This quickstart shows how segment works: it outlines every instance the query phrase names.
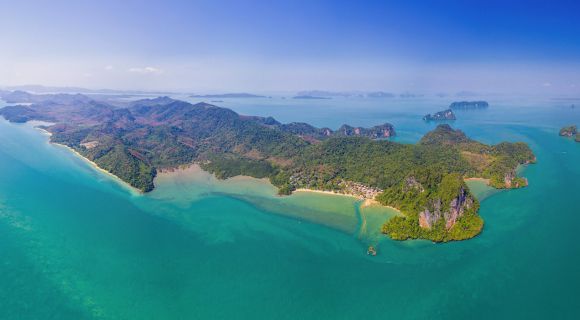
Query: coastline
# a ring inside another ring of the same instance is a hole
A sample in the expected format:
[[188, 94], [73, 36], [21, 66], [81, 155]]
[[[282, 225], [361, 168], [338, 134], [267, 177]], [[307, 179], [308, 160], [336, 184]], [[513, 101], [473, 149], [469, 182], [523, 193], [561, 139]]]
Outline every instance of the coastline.
[[[196, 162], [175, 167], [158, 169], [158, 173], [155, 179], [174, 179], [181, 176], [187, 176], [191, 177], [205, 175], [209, 173], [201, 168]], [[403, 213], [397, 208], [391, 206], [387, 206], [380, 203], [376, 199], [362, 198], [354, 194], [342, 193], [334, 191], [302, 188], [298, 188], [291, 194], [302, 193], [313, 193], [354, 198], [362, 201], [360, 208], [374, 207], [373, 206], [390, 209], [395, 211], [399, 214]], [[235, 176], [222, 181], [232, 180], [231, 179], [242, 181], [247, 179], [254, 180], [259, 180], [275, 188], [269, 181], [267, 178], [258, 179], [250, 176]]]
[[87, 158], [72, 148], [63, 144], [58, 143], [50, 141], [50, 138], [52, 135], [52, 133], [45, 129], [38, 126], [50, 126], [55, 124], [53, 123], [33, 120], [26, 123], [28, 125], [37, 130], [42, 134], [48, 137], [49, 139], [47, 142], [52, 145], [58, 146], [66, 149], [82, 160], [89, 164], [92, 168], [108, 176], [118, 183], [125, 187], [134, 194], [144, 194], [141, 190], [137, 189], [110, 172], [100, 167], [93, 161]]
[[[181, 175], [189, 175], [187, 176], [209, 173], [204, 170], [196, 163], [179, 165], [175, 167], [159, 168], [155, 179], [177, 178]], [[334, 191], [310, 189], [304, 188], [297, 188], [294, 192], [316, 193], [354, 198], [362, 201], [360, 208], [365, 208], [374, 206], [378, 207], [387, 208], [395, 211], [399, 214], [403, 214], [400, 210], [394, 207], [381, 204], [376, 199], [362, 198], [354, 194], [342, 193]], [[49, 139], [48, 143], [61, 147], [66, 149], [90, 165], [95, 170], [108, 176], [128, 189], [133, 193], [141, 195], [145, 193], [137, 189], [110, 172], [102, 168], [95, 162], [87, 158], [72, 148], [63, 144], [52, 142]], [[38, 126], [39, 125], [50, 125], [50, 123], [39, 123], [41, 124], [30, 123], [32, 127], [38, 130], [49, 138], [53, 135], [49, 131]], [[250, 176], [237, 176], [224, 180], [234, 179], [238, 180], [253, 179], [257, 179]], [[261, 180], [271, 185], [268, 179], [265, 178], [257, 180]], [[480, 179], [478, 178], [468, 178], [471, 179]]]
[[303, 188], [299, 188], [293, 191], [294, 192], [309, 192], [327, 194], [332, 195], [345, 196], [359, 198], [360, 200], [360, 198], [356, 196], [351, 194], [341, 193], [334, 191], [323, 190], [311, 189]]
[[132, 193], [140, 195], [144, 193], [140, 190], [132, 186], [115, 175], [104, 169], [100, 167], [96, 163], [85, 157], [81, 154], [72, 148], [68, 146], [59, 143], [49, 142], [49, 143], [66, 149], [82, 160], [89, 164], [93, 169], [108, 176], [131, 191]]
[[298, 188], [293, 192], [302, 192], [317, 193], [333, 195], [338, 196], [343, 196], [350, 197], [362, 200], [361, 208], [364, 208], [373, 206], [377, 206], [392, 209], [400, 214], [404, 214], [399, 209], [394, 207], [381, 204], [377, 200], [373, 199], [366, 198], [362, 199], [358, 196], [351, 194], [335, 192], [335, 191], [320, 190], [303, 188]]

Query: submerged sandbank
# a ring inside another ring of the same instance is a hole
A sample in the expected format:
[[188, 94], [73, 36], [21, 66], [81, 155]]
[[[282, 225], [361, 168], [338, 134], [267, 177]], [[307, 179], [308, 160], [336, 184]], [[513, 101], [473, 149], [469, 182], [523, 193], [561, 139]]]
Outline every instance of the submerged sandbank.
[[160, 200], [168, 200], [182, 207], [187, 207], [191, 202], [200, 200], [211, 195], [224, 195], [239, 199], [259, 208], [264, 211], [324, 225], [356, 236], [364, 242], [374, 244], [386, 237], [380, 233], [382, 224], [391, 217], [400, 214], [397, 210], [383, 206], [371, 199], [362, 200], [352, 195], [328, 191], [304, 189], [299, 189], [289, 196], [278, 196], [276, 187], [271, 184], [268, 179], [261, 179], [245, 176], [238, 176], [224, 180], [220, 180], [197, 165], [192, 165], [160, 170], [155, 180], [156, 188], [146, 196]]

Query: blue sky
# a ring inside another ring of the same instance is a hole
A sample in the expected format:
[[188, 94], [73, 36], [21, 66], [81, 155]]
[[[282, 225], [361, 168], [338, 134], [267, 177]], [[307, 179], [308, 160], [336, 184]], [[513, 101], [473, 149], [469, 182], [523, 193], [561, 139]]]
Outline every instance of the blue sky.
[[39, 83], [49, 85], [70, 85], [101, 88], [184, 90], [197, 92], [222, 91], [287, 91], [307, 89], [454, 92], [463, 90], [514, 93], [580, 93], [580, 5], [572, 1], [243, 1], [52, 1], [0, 0], [0, 85]]

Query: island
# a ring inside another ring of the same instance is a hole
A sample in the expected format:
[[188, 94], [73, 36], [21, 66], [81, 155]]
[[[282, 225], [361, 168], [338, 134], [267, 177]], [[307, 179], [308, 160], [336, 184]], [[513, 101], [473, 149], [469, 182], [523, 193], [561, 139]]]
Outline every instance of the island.
[[50, 141], [66, 146], [105, 170], [143, 192], [153, 191], [156, 171], [194, 163], [222, 179], [242, 175], [269, 179], [282, 196], [299, 189], [321, 190], [350, 195], [400, 210], [401, 215], [387, 221], [382, 229], [384, 233], [394, 239], [400, 240], [421, 238], [439, 242], [468, 239], [480, 233], [484, 222], [478, 214], [479, 205], [463, 180], [469, 178], [479, 178], [496, 188], [519, 188], [527, 185], [527, 180], [517, 175], [518, 166], [535, 162], [534, 154], [524, 142], [503, 142], [496, 145], [487, 145], [470, 139], [461, 131], [444, 124], [427, 133], [417, 144], [401, 144], [389, 140], [396, 134], [393, 125], [385, 123], [369, 128], [344, 125], [336, 130], [316, 127], [306, 123], [281, 123], [271, 117], [248, 116], [206, 103], [193, 104], [165, 97], [114, 104], [74, 95], [57, 103], [52, 100], [26, 105], [8, 106], [0, 110], [0, 115], [12, 122], [39, 120], [53, 123], [42, 128], [51, 133]]
[[447, 110], [437, 112], [433, 114], [428, 114], [423, 117], [424, 122], [425, 121], [437, 121], [452, 120], [456, 120], [456, 116], [455, 115], [451, 109], [447, 109]]
[[392, 93], [380, 91], [375, 91], [377, 92], [370, 92], [366, 94], [366, 97], [369, 98], [393, 98], [396, 96]]
[[266, 98], [266, 96], [258, 95], [247, 93], [226, 93], [222, 94], [217, 94], [197, 95], [192, 95], [189, 97], [194, 98]]
[[336, 91], [314, 90], [309, 90], [307, 91], [301, 91], [297, 93], [297, 96], [307, 96], [327, 98], [337, 97], [348, 98], [394, 98], [397, 96], [394, 94], [389, 92], [379, 91], [363, 92], [365, 91]]
[[294, 96], [293, 99], [312, 99], [316, 100], [325, 99], [332, 99], [329, 97], [316, 96], [308, 95], [296, 95], [298, 96]]
[[424, 97], [424, 94], [420, 94], [409, 92], [404, 92], [399, 95], [400, 98], [408, 99], [415, 98], [420, 98]]
[[451, 103], [449, 108], [451, 109], [458, 110], [468, 110], [481, 109], [485, 109], [489, 107], [489, 103], [485, 101], [462, 101], [458, 102], [455, 102]]
[[578, 132], [577, 127], [576, 125], [570, 125], [572, 126], [567, 126], [562, 128], [559, 132], [560, 137], [561, 136], [568, 137], [574, 137], [576, 142], [580, 142], [580, 132]]

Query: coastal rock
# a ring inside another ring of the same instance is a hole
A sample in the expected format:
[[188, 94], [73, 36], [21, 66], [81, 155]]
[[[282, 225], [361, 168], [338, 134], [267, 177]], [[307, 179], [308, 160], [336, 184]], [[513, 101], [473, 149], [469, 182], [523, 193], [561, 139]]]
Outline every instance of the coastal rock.
[[559, 131], [559, 135], [562, 136], [567, 137], [571, 137], [575, 136], [578, 132], [577, 127], [576, 125], [572, 125], [570, 126], [564, 127]]
[[569, 137], [574, 137], [574, 139], [576, 142], [580, 142], [580, 130], [579, 132], [576, 125], [572, 125], [570, 126], [564, 127], [560, 130], [559, 134], [560, 136]]
[[456, 116], [455, 115], [451, 109], [448, 109], [443, 111], [437, 112], [433, 114], [428, 114], [423, 117], [423, 120], [428, 121], [437, 121], [452, 120], [456, 120]]

